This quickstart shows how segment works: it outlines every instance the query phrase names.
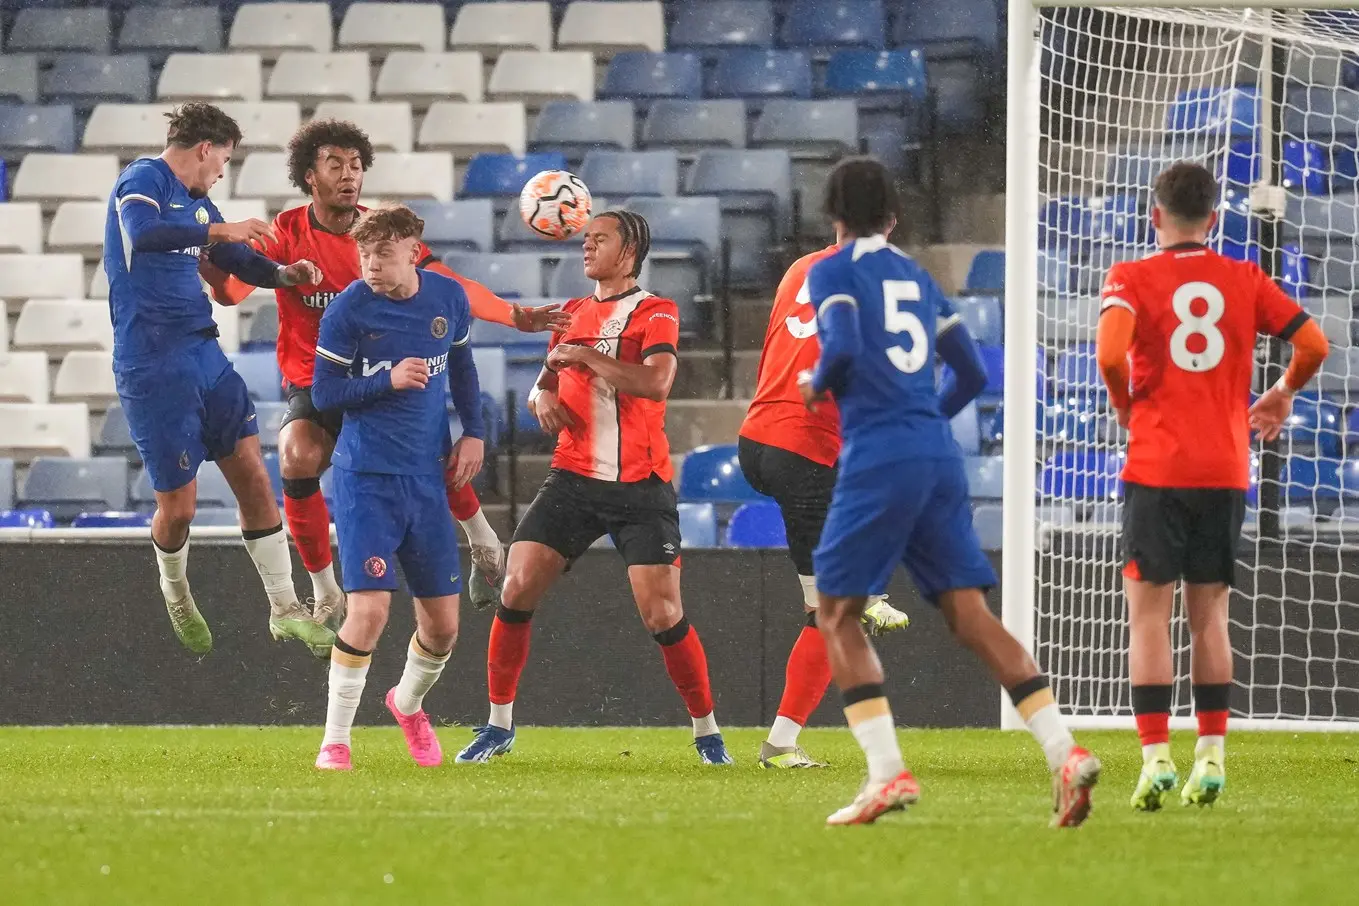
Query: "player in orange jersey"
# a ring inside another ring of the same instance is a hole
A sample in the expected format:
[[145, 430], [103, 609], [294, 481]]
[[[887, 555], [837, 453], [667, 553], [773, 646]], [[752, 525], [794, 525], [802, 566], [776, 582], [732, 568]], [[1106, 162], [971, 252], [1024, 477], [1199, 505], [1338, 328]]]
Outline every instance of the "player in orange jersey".
[[[790, 557], [800, 578], [807, 621], [793, 647], [787, 663], [784, 689], [774, 722], [760, 752], [760, 765], [769, 768], [820, 767], [798, 744], [799, 733], [824, 696], [832, 677], [825, 644], [816, 623], [817, 590], [811, 555], [820, 538], [834, 489], [841, 444], [839, 418], [834, 402], [827, 400], [810, 409], [804, 404], [798, 385], [798, 373], [814, 369], [818, 358], [817, 322], [805, 281], [812, 265], [840, 249], [838, 243], [801, 257], [789, 268], [777, 288], [758, 369], [756, 391], [739, 435], [740, 466], [753, 489], [776, 500], [784, 520]], [[907, 615], [887, 604], [885, 595], [872, 598], [861, 619], [874, 636], [908, 626]]]
[[[1181, 792], [1182, 805], [1213, 803], [1225, 785], [1224, 750], [1232, 675], [1232, 653], [1228, 630], [1228, 606], [1249, 482], [1250, 431], [1272, 440], [1290, 414], [1293, 396], [1312, 378], [1327, 354], [1327, 340], [1318, 325], [1255, 264], [1228, 259], [1205, 246], [1216, 219], [1218, 187], [1212, 172], [1197, 164], [1181, 161], [1157, 176], [1152, 217], [1160, 252], [1141, 260], [1114, 265], [1105, 281], [1097, 339], [1097, 359], [1119, 422], [1130, 432], [1124, 471], [1123, 555], [1130, 624], [1129, 664], [1133, 705], [1145, 762], [1131, 803], [1135, 810], [1161, 809], [1178, 779], [1169, 748], [1168, 724], [1174, 678], [1169, 630], [1175, 584], [1180, 581], [1191, 633], [1192, 686], [1199, 733], [1193, 770]], [[1293, 344], [1293, 358], [1284, 377], [1248, 408], [1257, 334], [1281, 337]]]
[[[289, 404], [279, 439], [286, 516], [300, 555], [313, 581], [316, 619], [336, 629], [341, 621], [344, 597], [334, 576], [329, 533], [330, 515], [318, 479], [329, 465], [341, 420], [340, 412], [319, 412], [312, 403], [310, 389], [319, 323], [328, 303], [360, 276], [357, 246], [347, 233], [364, 208], [359, 202], [364, 173], [372, 165], [373, 149], [368, 135], [352, 123], [335, 120], [314, 120], [302, 126], [288, 144], [288, 165], [291, 182], [312, 199], [310, 204], [281, 212], [273, 223], [274, 238], [256, 243], [261, 253], [279, 262], [304, 249], [324, 275], [321, 283], [276, 290], [279, 316], [278, 357]], [[495, 604], [503, 576], [504, 556], [500, 541], [484, 514], [471, 484], [458, 484], [449, 477], [449, 506], [467, 534], [472, 552], [472, 568], [468, 583], [469, 598], [479, 610]], [[422, 244], [420, 267], [458, 279], [468, 294], [474, 318], [506, 324], [530, 332], [564, 329], [570, 318], [553, 306], [527, 309], [501, 299], [480, 284], [454, 274]], [[206, 273], [219, 303], [236, 304], [254, 289], [235, 278]]]
[[601, 536], [608, 534], [624, 560], [642, 622], [661, 648], [665, 666], [691, 715], [696, 747], [704, 764], [731, 763], [715, 720], [705, 650], [684, 613], [680, 593], [680, 532], [669, 447], [664, 428], [666, 402], [677, 370], [678, 310], [674, 301], [653, 296], [636, 283], [650, 245], [649, 227], [641, 215], [611, 210], [595, 216], [584, 232], [585, 276], [597, 281], [594, 295], [566, 303], [574, 318], [567, 333], [551, 338], [548, 357], [529, 404], [544, 430], [558, 437], [550, 474], [517, 528], [511, 546], [502, 603], [493, 621], [488, 650], [489, 721], [456, 759], [462, 763], [484, 762], [511, 751], [515, 738], [512, 706], [527, 658], [532, 615], [556, 579]]

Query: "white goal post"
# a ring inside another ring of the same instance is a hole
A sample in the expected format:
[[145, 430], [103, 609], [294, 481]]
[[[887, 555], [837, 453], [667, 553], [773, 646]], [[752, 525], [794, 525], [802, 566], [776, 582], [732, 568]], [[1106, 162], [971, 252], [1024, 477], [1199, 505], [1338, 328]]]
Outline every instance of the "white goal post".
[[[1119, 0], [1110, 2], [1009, 0], [1005, 313], [1003, 622], [1034, 655], [1075, 727], [1133, 727], [1127, 668], [1127, 622], [1119, 572], [1119, 462], [1126, 436], [1111, 419], [1092, 357], [1100, 283], [1110, 263], [1143, 256], [1154, 247], [1147, 220], [1151, 178], [1175, 159], [1195, 159], [1214, 168], [1225, 188], [1215, 242], [1225, 254], [1257, 260], [1307, 307], [1331, 340], [1331, 353], [1313, 388], [1300, 395], [1293, 423], [1277, 443], [1254, 449], [1256, 474], [1231, 606], [1231, 632], [1236, 665], [1232, 696], [1233, 726], [1254, 729], [1359, 730], [1359, 419], [1359, 206], [1359, 17], [1354, 0], [1284, 0], [1264, 9], [1240, 0]], [[1177, 672], [1171, 726], [1192, 726], [1188, 628], [1180, 614], [1171, 630]], [[1285, 344], [1261, 340], [1256, 390], [1282, 373]], [[1023, 726], [1002, 693], [1002, 726]], [[1355, 413], [1353, 446], [1347, 428]]]

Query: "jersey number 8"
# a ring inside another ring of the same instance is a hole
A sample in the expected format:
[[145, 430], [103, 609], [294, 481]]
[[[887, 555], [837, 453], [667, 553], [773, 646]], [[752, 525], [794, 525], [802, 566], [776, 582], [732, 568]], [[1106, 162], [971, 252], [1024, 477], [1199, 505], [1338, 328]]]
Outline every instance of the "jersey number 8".
[[[1225, 338], [1217, 326], [1225, 311], [1225, 298], [1218, 288], [1206, 282], [1196, 281], [1181, 285], [1172, 295], [1172, 308], [1179, 322], [1169, 339], [1171, 361], [1178, 367], [1189, 372], [1206, 372], [1220, 364], [1225, 354]], [[1200, 299], [1207, 306], [1203, 315], [1193, 314], [1193, 304]], [[1203, 347], [1198, 352], [1190, 351], [1189, 339], [1196, 336], [1203, 339], [1195, 345]]]
[[924, 325], [916, 313], [901, 308], [902, 303], [920, 302], [920, 285], [915, 281], [888, 280], [883, 282], [885, 328], [888, 333], [894, 334], [907, 333], [912, 344], [909, 350], [899, 346], [887, 348], [887, 355], [892, 364], [901, 372], [911, 374], [920, 371], [929, 360], [928, 339]]

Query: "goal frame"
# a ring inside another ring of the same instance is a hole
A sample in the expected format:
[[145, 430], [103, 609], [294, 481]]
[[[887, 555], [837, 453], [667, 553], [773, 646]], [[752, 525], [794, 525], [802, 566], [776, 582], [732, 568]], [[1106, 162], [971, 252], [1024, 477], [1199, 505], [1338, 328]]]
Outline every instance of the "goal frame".
[[[1018, 291], [1020, 304], [1006, 306], [1004, 325], [1004, 440], [1002, 610], [1003, 624], [1031, 654], [1035, 652], [1036, 562], [1040, 533], [1036, 518], [1038, 440], [1035, 406], [1039, 310], [1029, 296], [1037, 284], [1040, 202], [1041, 49], [1037, 29], [1040, 9], [1062, 7], [1151, 10], [1193, 8], [1236, 11], [1354, 10], [1355, 0], [1143, 0], [1008, 0], [1005, 245], [1005, 283], [1011, 299]], [[1286, 731], [1359, 731], [1359, 721], [1233, 718], [1234, 727]], [[1274, 208], [1271, 192], [1282, 194], [1272, 156], [1279, 135], [1270, 133], [1261, 144], [1261, 207]], [[1130, 729], [1135, 723], [1129, 716], [1068, 715], [1068, 722], [1075, 728]], [[1002, 729], [1023, 729], [1025, 725], [1002, 689], [1000, 699]], [[1261, 106], [1267, 112], [1272, 103], [1270, 78], [1261, 79]], [[1186, 729], [1195, 726], [1193, 718], [1175, 717], [1171, 728]], [[1261, 38], [1268, 58], [1273, 42], [1266, 30]]]

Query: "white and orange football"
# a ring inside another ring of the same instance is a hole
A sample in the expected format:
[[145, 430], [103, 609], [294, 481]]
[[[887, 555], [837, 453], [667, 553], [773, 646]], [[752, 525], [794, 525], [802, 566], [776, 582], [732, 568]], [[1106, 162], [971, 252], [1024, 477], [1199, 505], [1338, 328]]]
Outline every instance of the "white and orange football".
[[528, 181], [521, 192], [520, 209], [523, 220], [536, 233], [548, 239], [563, 240], [575, 234], [587, 224], [591, 215], [591, 194], [584, 182], [574, 174], [561, 170], [549, 170], [538, 173]]

